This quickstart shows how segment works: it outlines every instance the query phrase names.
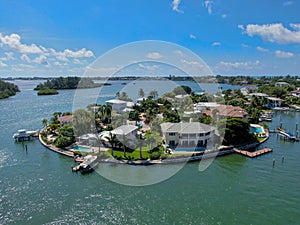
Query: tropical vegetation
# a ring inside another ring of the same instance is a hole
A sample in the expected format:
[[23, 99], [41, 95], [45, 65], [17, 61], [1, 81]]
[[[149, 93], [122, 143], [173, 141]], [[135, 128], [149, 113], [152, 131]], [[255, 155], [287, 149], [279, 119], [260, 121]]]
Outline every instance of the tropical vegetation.
[[10, 82], [7, 82], [0, 80], [0, 99], [2, 99], [7, 98], [14, 95], [18, 92], [20, 92], [20, 91], [17, 85], [14, 84]]

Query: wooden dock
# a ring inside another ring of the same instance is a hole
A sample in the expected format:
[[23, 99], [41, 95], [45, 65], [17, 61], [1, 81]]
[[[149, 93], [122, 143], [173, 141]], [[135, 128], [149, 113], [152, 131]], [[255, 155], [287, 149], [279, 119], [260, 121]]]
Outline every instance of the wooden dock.
[[246, 151], [244, 150], [234, 149], [235, 152], [248, 157], [252, 158], [257, 157], [264, 154], [271, 152], [272, 152], [272, 149], [270, 148], [266, 148], [252, 152]]

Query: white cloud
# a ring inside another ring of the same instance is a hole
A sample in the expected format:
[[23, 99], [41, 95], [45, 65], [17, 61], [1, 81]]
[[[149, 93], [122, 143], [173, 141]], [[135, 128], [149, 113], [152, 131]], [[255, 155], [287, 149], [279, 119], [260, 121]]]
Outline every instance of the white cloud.
[[77, 51], [73, 51], [68, 49], [63, 50], [65, 51], [59, 52], [51, 48], [48, 52], [49, 52], [48, 54], [55, 56], [58, 60], [66, 62], [70, 60], [67, 58], [75, 58], [73, 59], [80, 58], [90, 58], [95, 57], [93, 52], [84, 48], [81, 49]]
[[276, 50], [275, 53], [276, 57], [283, 58], [290, 58], [294, 56], [294, 53], [282, 51], [280, 50]]
[[283, 6], [289, 6], [293, 5], [294, 1], [285, 1], [283, 4]]
[[78, 64], [79, 65], [84, 64], [78, 59], [74, 59], [73, 62], [74, 64]]
[[61, 66], [63, 65], [59, 62], [57, 61], [53, 63], [55, 66]]
[[192, 39], [196, 39], [197, 37], [195, 35], [191, 34], [188, 36]]
[[[50, 60], [54, 57], [59, 60], [62, 61], [69, 61], [69, 58], [77, 59], [78, 58], [91, 58], [95, 57], [93, 52], [92, 51], [85, 48], [75, 51], [73, 51], [69, 49], [65, 49], [62, 51], [56, 51], [55, 49], [51, 48], [47, 48], [43, 46], [37, 46], [36, 44], [32, 44], [28, 45], [21, 42], [21, 38], [20, 35], [16, 34], [4, 35], [0, 32], [0, 47], [4, 47], [18, 52], [22, 54], [25, 54], [26, 56], [21, 56], [22, 60], [28, 62], [27, 55], [28, 54], [36, 54], [39, 56], [34, 60], [31, 61], [36, 63], [48, 65], [48, 62], [44, 60], [40, 61], [46, 57], [52, 57]], [[13, 59], [14, 59], [13, 52], [5, 52], [7, 59], [4, 60]]]
[[31, 62], [30, 58], [25, 54], [22, 54], [21, 59], [26, 62], [29, 63]]
[[260, 61], [258, 60], [257, 60], [254, 62], [249, 61], [243, 62], [226, 62], [222, 61], [218, 64], [218, 68], [219, 67], [226, 69], [251, 69], [260, 65], [261, 65]]
[[220, 16], [224, 19], [228, 17], [228, 15], [227, 14], [223, 14]]
[[259, 46], [258, 45], [256, 49], [259, 51], [264, 52], [268, 52], [269, 50], [265, 48]]
[[6, 67], [9, 66], [1, 61], [0, 62], [0, 67]]
[[147, 58], [154, 59], [158, 59], [162, 58], [162, 55], [158, 52], [149, 52], [146, 56]]
[[181, 2], [181, 0], [173, 0], [172, 3], [172, 8], [175, 12], [176, 11], [180, 13], [184, 13], [183, 12], [182, 10], [179, 10], [179, 6]]
[[174, 53], [182, 57], [184, 57], [184, 53], [180, 50], [175, 50]]
[[143, 69], [150, 71], [154, 71], [160, 68], [159, 67], [158, 65], [145, 65], [141, 63], [139, 63], [138, 66]]
[[290, 44], [295, 43], [300, 44], [300, 29], [299, 31], [300, 24], [290, 24], [290, 26], [295, 30], [291, 30], [285, 27], [280, 23], [276, 23], [278, 24], [267, 24], [263, 25], [253, 24], [248, 24], [245, 29], [245, 27], [241, 25], [237, 26], [244, 31], [242, 32], [245, 33], [252, 37], [256, 35], [259, 36], [265, 41], [282, 44]]
[[9, 60], [14, 60], [15, 58], [13, 52], [4, 52], [5, 56], [6, 54], [6, 59]]
[[291, 27], [296, 31], [300, 31], [300, 24], [295, 24], [291, 23], [290, 26]]
[[48, 60], [47, 62], [47, 57], [45, 55], [41, 55], [37, 57], [33, 60], [31, 61], [36, 63], [38, 64], [47, 65], [49, 65]]
[[5, 35], [5, 36], [0, 33], [0, 43], [2, 43], [2, 45], [6, 46], [21, 53], [35, 54], [36, 53], [42, 53], [42, 51], [37, 45], [33, 44], [29, 45], [23, 44], [21, 42], [21, 37], [17, 34]]
[[221, 43], [219, 42], [214, 42], [213, 41], [212, 46], [221, 46]]
[[207, 8], [208, 14], [212, 14], [212, 5], [214, 4], [212, 0], [205, 0], [204, 2], [204, 6]]
[[240, 45], [244, 48], [248, 48], [250, 46], [246, 44], [242, 44]]

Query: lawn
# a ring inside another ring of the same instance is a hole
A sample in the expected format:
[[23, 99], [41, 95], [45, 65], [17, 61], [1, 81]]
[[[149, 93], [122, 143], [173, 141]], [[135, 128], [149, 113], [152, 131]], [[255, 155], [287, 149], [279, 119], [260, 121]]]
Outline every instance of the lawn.
[[[130, 152], [128, 150], [126, 153], [127, 159], [138, 160], [140, 159], [140, 152], [139, 148], [136, 149]], [[124, 154], [123, 150], [119, 149], [115, 149], [114, 152], [114, 157], [118, 159], [124, 159]], [[142, 150], [142, 155], [144, 159], [148, 159], [149, 157], [149, 148], [145, 147], [143, 147]], [[111, 155], [112, 150], [108, 150], [108, 151]]]

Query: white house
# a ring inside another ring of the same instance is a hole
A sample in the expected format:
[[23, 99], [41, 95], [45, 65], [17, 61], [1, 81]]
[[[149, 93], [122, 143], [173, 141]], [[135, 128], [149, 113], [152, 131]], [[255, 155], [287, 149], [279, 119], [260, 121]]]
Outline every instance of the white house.
[[286, 82], [277, 82], [276, 81], [275, 86], [280, 87], [288, 86], [290, 84]]
[[127, 105], [127, 102], [122, 100], [117, 99], [114, 99], [106, 101], [106, 104], [110, 105], [112, 108], [112, 110], [121, 111], [125, 109]]
[[[116, 128], [111, 131], [106, 131], [101, 133], [100, 135], [101, 139], [107, 142], [108, 142], [109, 133], [115, 134], [118, 140], [127, 146], [128, 147], [130, 147], [135, 148], [135, 144], [137, 137], [138, 127], [134, 125], [123, 125], [121, 126]], [[122, 142], [127, 142], [125, 143]], [[127, 140], [124, 140], [125, 139]]]
[[162, 123], [161, 126], [163, 137], [166, 143], [167, 144], [171, 147], [206, 147], [208, 143], [208, 141], [212, 138], [214, 134], [216, 129], [215, 127], [204, 124], [197, 122], [193, 122], [189, 123]]
[[282, 101], [282, 99], [273, 97], [267, 97], [268, 101], [267, 105], [266, 106], [270, 108], [281, 107]]
[[117, 99], [114, 99], [106, 101], [106, 104], [110, 105], [112, 108], [112, 110], [114, 110], [118, 112], [118, 113], [122, 113], [130, 111], [132, 111], [132, 107], [134, 106], [134, 103], [132, 102], [125, 101]]
[[298, 87], [297, 90], [293, 91], [291, 91], [291, 95], [294, 96], [299, 97], [300, 99], [300, 90]]

